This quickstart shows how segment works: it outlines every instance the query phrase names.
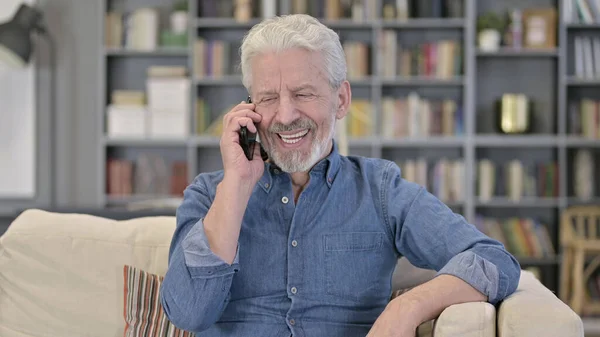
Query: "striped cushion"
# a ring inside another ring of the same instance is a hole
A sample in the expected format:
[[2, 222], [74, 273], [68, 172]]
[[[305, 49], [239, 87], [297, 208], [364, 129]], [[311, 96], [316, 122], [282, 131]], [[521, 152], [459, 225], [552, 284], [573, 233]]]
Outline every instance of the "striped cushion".
[[124, 299], [125, 337], [145, 337], [149, 336], [158, 337], [194, 337], [194, 334], [177, 328], [169, 321], [164, 313], [160, 303], [159, 290], [164, 277], [146, 272], [131, 266], [125, 265], [123, 270], [124, 274]]

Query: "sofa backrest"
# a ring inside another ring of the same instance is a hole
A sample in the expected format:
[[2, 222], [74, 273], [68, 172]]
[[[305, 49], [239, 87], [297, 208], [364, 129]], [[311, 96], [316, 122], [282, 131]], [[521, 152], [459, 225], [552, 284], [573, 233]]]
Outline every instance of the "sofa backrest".
[[101, 337], [122, 336], [124, 331], [124, 298], [123, 265], [128, 264], [152, 273], [164, 275], [167, 268], [169, 245], [175, 226], [175, 217], [150, 217], [119, 221], [83, 214], [60, 214], [37, 210], [27, 210], [18, 217], [0, 239], [0, 336], [56, 336], [67, 337], [72, 336]]

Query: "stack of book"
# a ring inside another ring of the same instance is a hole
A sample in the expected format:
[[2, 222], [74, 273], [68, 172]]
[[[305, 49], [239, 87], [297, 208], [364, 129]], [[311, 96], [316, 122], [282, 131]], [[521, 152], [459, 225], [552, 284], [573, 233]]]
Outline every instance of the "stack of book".
[[382, 77], [387, 78], [419, 76], [417, 77], [428, 77], [440, 79], [450, 79], [462, 74], [462, 63], [463, 59], [461, 43], [459, 41], [451, 40], [428, 41], [415, 45], [401, 45], [397, 37], [397, 32], [394, 30], [384, 30], [379, 37], [380, 41], [380, 49], [379, 54], [382, 60], [378, 71]]
[[349, 80], [362, 79], [369, 75], [370, 54], [369, 47], [366, 43], [359, 41], [344, 41], [342, 44], [346, 57], [347, 67], [347, 76]]
[[595, 159], [591, 150], [586, 148], [583, 149], [577, 149], [574, 156], [572, 172], [573, 172], [573, 189], [575, 197], [581, 200], [588, 201], [595, 197], [597, 176]]
[[426, 42], [413, 47], [406, 47], [399, 50], [400, 60], [399, 75], [405, 77], [412, 76], [427, 77], [431, 77], [439, 79], [449, 79], [462, 75], [462, 64], [463, 52], [459, 41], [447, 40], [442, 40], [433, 42]]
[[564, 13], [563, 17], [565, 22], [572, 23], [584, 23], [589, 24], [597, 22], [600, 22], [600, 3], [596, 0], [564, 0]]
[[218, 78], [235, 73], [233, 67], [231, 67], [232, 61], [232, 57], [231, 56], [232, 50], [237, 50], [233, 43], [224, 40], [206, 39], [199, 36], [194, 44], [194, 74], [196, 78]]
[[334, 0], [292, 0], [292, 13], [297, 14], [307, 14], [319, 18], [332, 21], [346, 18], [356, 22], [362, 22], [370, 20], [373, 20], [379, 16], [376, 1], [356, 1]]
[[489, 159], [482, 159], [478, 161], [477, 181], [478, 195], [481, 201], [488, 201], [495, 196], [504, 196], [513, 201], [517, 202], [526, 197], [541, 197], [550, 198], [558, 196], [558, 167], [556, 162], [547, 162], [528, 165], [517, 159], [501, 164], [497, 164]]
[[462, 202], [464, 199], [464, 161], [460, 159], [453, 160], [445, 158], [442, 158], [433, 163], [428, 163], [426, 159], [422, 158], [417, 159], [395, 160], [396, 164], [401, 168], [401, 174], [404, 179], [418, 184], [424, 187], [443, 202]]
[[584, 36], [574, 36], [574, 49], [575, 71], [575, 76], [579, 79], [596, 79], [600, 78], [600, 37]]
[[155, 50], [157, 48], [159, 39], [159, 30], [160, 24], [158, 11], [154, 8], [141, 8], [131, 12], [117, 12], [115, 11], [107, 13], [105, 19], [105, 46], [109, 48], [122, 48], [134, 50], [147, 51]]
[[245, 22], [251, 19], [257, 14], [261, 17], [266, 18], [276, 15], [277, 11], [277, 0], [199, 0], [198, 3], [200, 17], [205, 18], [211, 17], [232, 18], [239, 22]]
[[387, 20], [393, 19], [400, 20], [404, 20], [410, 18], [455, 18], [464, 16], [464, 0], [429, 0], [425, 1], [419, 0], [382, 0], [383, 4], [383, 18]]
[[171, 196], [181, 197], [188, 184], [188, 170], [186, 161], [175, 161], [169, 164], [166, 159], [159, 155], [148, 152], [139, 154], [135, 159], [131, 159], [114, 157], [110, 157], [107, 162], [106, 180], [107, 182], [107, 195], [114, 197], [138, 196], [150, 199], [158, 197]]
[[355, 138], [367, 137], [373, 135], [374, 127], [373, 123], [374, 119], [373, 116], [372, 105], [370, 101], [366, 99], [354, 98], [350, 106], [348, 113], [344, 120], [347, 124], [347, 133], [348, 137]]
[[111, 95], [111, 102], [107, 108], [107, 136], [112, 139], [168, 138], [181, 139], [187, 137], [190, 132], [190, 110], [189, 105], [191, 90], [191, 83], [187, 76], [185, 67], [171, 66], [152, 66], [147, 69], [146, 91], [118, 90], [113, 91]]
[[578, 101], [570, 101], [568, 114], [569, 116], [569, 133], [572, 135], [577, 135], [589, 139], [600, 139], [600, 100], [588, 98], [583, 98]]
[[150, 115], [150, 136], [153, 138], [175, 138], [179, 139], [188, 137], [190, 133], [190, 116], [191, 84], [190, 80], [186, 75], [187, 71], [184, 67], [155, 66], [148, 69], [148, 77], [146, 82], [148, 101], [148, 108]]
[[455, 101], [451, 99], [429, 99], [421, 98], [417, 93], [413, 92], [406, 97], [383, 97], [382, 102], [382, 136], [392, 138], [417, 137], [442, 136], [459, 136], [463, 134], [462, 107]]
[[514, 218], [500, 219], [478, 216], [474, 224], [482, 233], [501, 242], [513, 255], [520, 257], [532, 257], [536, 258], [553, 257], [556, 253], [547, 226], [532, 218]]
[[138, 139], [147, 137], [148, 119], [148, 112], [146, 104], [146, 97], [144, 91], [126, 90], [116, 90], [111, 93], [111, 101], [107, 108], [107, 134], [109, 138], [130, 139]]

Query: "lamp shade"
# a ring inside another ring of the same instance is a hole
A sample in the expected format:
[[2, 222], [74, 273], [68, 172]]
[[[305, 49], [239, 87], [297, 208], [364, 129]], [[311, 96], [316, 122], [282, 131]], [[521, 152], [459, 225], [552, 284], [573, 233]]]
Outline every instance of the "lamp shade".
[[6, 64], [10, 67], [23, 67], [29, 62], [32, 52], [31, 32], [36, 29], [41, 18], [41, 13], [35, 9], [22, 3], [14, 15], [13, 19], [0, 25], [0, 63]]

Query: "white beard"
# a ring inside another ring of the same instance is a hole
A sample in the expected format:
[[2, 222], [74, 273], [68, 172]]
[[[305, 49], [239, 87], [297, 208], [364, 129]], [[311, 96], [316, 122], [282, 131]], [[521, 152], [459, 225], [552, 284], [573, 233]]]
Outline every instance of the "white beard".
[[307, 172], [320, 160], [321, 160], [327, 150], [331, 140], [333, 139], [335, 131], [335, 115], [332, 113], [332, 118], [329, 124], [325, 126], [329, 128], [322, 139], [315, 137], [312, 141], [310, 152], [306, 158], [304, 153], [299, 150], [290, 150], [283, 152], [283, 153], [276, 149], [268, 149], [269, 156], [278, 167], [283, 171], [288, 173], [303, 172]]

